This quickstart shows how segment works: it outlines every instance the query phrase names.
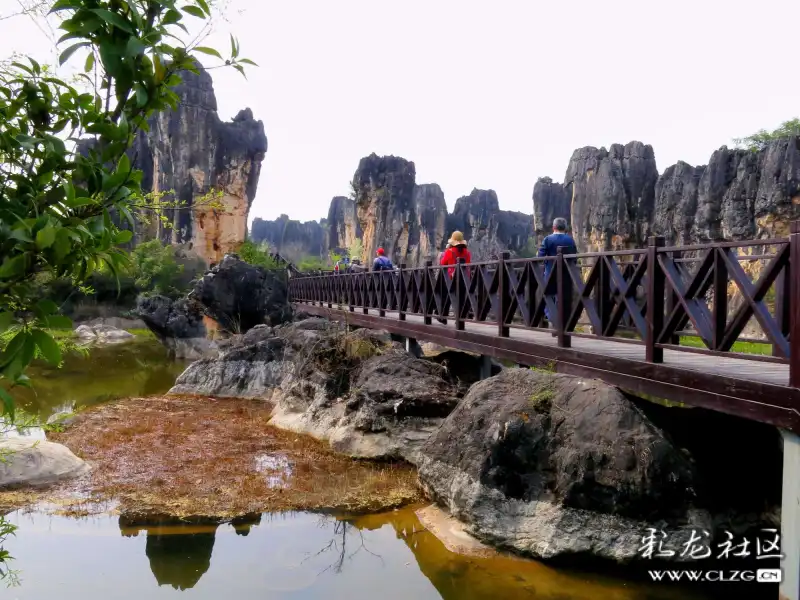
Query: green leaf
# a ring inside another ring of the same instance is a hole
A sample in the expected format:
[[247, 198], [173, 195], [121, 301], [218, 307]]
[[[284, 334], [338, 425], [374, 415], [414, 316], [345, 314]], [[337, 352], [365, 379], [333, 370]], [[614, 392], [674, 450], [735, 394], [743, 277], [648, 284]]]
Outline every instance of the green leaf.
[[181, 8], [186, 13], [201, 19], [205, 19], [206, 16], [202, 9], [196, 6], [188, 5]]
[[194, 50], [201, 53], [212, 56], [222, 59], [223, 58], [219, 52], [213, 48], [200, 46], [196, 46]]
[[8, 344], [0, 356], [0, 365], [3, 366], [7, 365], [21, 350], [25, 344], [29, 334], [25, 331], [19, 331]]
[[56, 239], [53, 246], [54, 249], [56, 262], [60, 264], [63, 259], [69, 254], [72, 248], [70, 240], [70, 233], [66, 228], [62, 228], [57, 231]]
[[36, 304], [37, 313], [43, 316], [51, 315], [57, 313], [59, 309], [58, 305], [53, 301], [49, 299], [41, 299]]
[[125, 18], [118, 14], [104, 9], [90, 9], [93, 13], [100, 17], [103, 21], [131, 34], [135, 34], [135, 30], [129, 22]]
[[146, 48], [144, 44], [135, 37], [131, 37], [128, 41], [125, 52], [125, 56], [134, 57], [144, 53]]
[[51, 247], [56, 238], [56, 229], [49, 225], [37, 232], [36, 237], [36, 247], [41, 250]]
[[130, 241], [133, 236], [133, 232], [129, 230], [120, 230], [115, 236], [115, 241], [114, 239], [116, 245], [124, 244]]
[[48, 328], [55, 329], [71, 329], [73, 325], [72, 319], [62, 315], [48, 315], [44, 321]]
[[86, 60], [84, 68], [84, 72], [88, 73], [89, 72], [93, 69], [95, 63], [95, 59], [94, 52], [90, 52], [86, 59]]
[[27, 263], [26, 256], [24, 253], [10, 258], [5, 258], [0, 266], [0, 279], [10, 279], [18, 276], [25, 272]]
[[235, 64], [233, 65], [232, 65], [234, 69], [241, 73], [244, 78], [247, 79], [247, 77], [244, 69], [241, 65]]
[[32, 243], [33, 241], [28, 231], [21, 228], [13, 229], [9, 237], [25, 243]]
[[56, 366], [60, 364], [62, 359], [61, 351], [58, 345], [50, 335], [41, 329], [34, 329], [31, 333], [32, 336], [41, 353], [47, 361]]
[[130, 174], [131, 169], [131, 165], [130, 160], [127, 154], [123, 154], [120, 158], [116, 170], [117, 173], [121, 173], [126, 175], [126, 176]]
[[71, 45], [61, 53], [59, 57], [59, 65], [62, 65], [69, 60], [69, 59], [79, 48], [90, 46], [90, 42], [82, 42]]
[[15, 410], [15, 405], [14, 401], [12, 397], [6, 389], [0, 387], [0, 399], [3, 403], [3, 415], [9, 415], [13, 421]]
[[206, 0], [196, 0], [197, 4], [201, 7], [206, 14], [206, 15], [210, 17], [211, 15], [210, 9], [209, 5]]
[[147, 90], [142, 84], [136, 82], [135, 86], [136, 104], [138, 108], [142, 108], [147, 104], [149, 97]]
[[0, 332], [3, 332], [7, 330], [11, 327], [15, 320], [15, 314], [11, 311], [6, 311], [1, 313], [0, 314]]
[[257, 63], [251, 60], [246, 58], [241, 58], [243, 59], [237, 59], [237, 62], [241, 64], [247, 64], [258, 67]]
[[234, 59], [238, 54], [238, 46], [236, 41], [233, 35], [231, 34], [230, 33], [231, 51], [231, 55]]

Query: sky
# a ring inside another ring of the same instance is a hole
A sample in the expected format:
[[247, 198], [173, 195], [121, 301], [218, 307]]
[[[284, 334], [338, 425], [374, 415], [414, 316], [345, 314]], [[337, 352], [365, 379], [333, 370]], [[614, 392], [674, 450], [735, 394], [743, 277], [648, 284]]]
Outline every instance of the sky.
[[[229, 119], [246, 106], [264, 123], [269, 143], [250, 217], [275, 218], [282, 213], [303, 221], [326, 217], [331, 197], [346, 194], [360, 158], [371, 153], [399, 155], [415, 163], [418, 183], [439, 183], [450, 209], [474, 188], [495, 189], [502, 209], [532, 213], [532, 189], [539, 176], [562, 180], [573, 150], [585, 146], [603, 146], [637, 140], [653, 145], [659, 172], [679, 160], [704, 165], [713, 151], [733, 139], [800, 115], [800, 79], [795, 73], [800, 3], [791, 1], [691, 0], [608, 1], [466, 0], [336, 0], [230, 0], [226, 15], [204, 44], [227, 50], [230, 31], [238, 37], [242, 54], [260, 65], [248, 68], [247, 79], [230, 70], [213, 70], [220, 117]], [[14, 51], [52, 57], [52, 44], [34, 22], [25, 18], [0, 21], [0, 57]], [[0, 9], [15, 0], [0, 0]]]

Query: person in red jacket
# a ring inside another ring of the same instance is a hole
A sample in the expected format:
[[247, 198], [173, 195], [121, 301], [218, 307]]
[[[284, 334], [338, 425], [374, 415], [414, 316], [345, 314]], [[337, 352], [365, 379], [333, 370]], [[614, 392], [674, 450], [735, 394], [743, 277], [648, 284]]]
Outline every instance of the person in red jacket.
[[[448, 243], [448, 247], [443, 254], [440, 263], [442, 265], [453, 265], [457, 264], [459, 258], [463, 258], [465, 263], [469, 264], [471, 261], [471, 253], [467, 248], [467, 244], [461, 231], [454, 231]], [[448, 273], [451, 278], [454, 276], [455, 268], [449, 268]]]

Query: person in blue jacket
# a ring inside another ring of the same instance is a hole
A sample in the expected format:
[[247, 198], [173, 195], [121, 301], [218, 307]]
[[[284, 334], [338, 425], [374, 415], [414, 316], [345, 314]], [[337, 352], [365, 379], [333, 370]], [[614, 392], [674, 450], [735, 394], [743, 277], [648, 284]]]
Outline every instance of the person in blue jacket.
[[[538, 252], [538, 257], [556, 257], [559, 247], [565, 247], [564, 253], [569, 254], [577, 254], [577, 248], [574, 240], [567, 232], [567, 220], [561, 217], [553, 219], [553, 233], [547, 236], [543, 239]], [[545, 280], [549, 276], [555, 261], [546, 261], [545, 266]], [[549, 322], [552, 324], [552, 319], [548, 309], [545, 307], [545, 313]], [[555, 288], [555, 281], [548, 286], [548, 291]], [[556, 294], [548, 294], [556, 301]]]

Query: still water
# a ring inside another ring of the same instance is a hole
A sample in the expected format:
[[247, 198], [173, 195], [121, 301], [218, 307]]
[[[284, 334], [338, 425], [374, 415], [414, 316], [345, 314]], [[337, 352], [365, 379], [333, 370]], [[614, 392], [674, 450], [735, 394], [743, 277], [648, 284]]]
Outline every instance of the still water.
[[[74, 518], [19, 511], [7, 516], [20, 527], [16, 536], [6, 540], [21, 585], [6, 589], [0, 581], [0, 598], [14, 600], [127, 600], [177, 598], [191, 600], [340, 599], [357, 600], [469, 600], [488, 599], [585, 600], [686, 600], [730, 597], [690, 587], [658, 586], [600, 574], [560, 569], [510, 557], [470, 558], [449, 552], [438, 539], [422, 527], [412, 507], [377, 515], [337, 516], [302, 513], [240, 517], [234, 525], [149, 518], [145, 521], [125, 516]], [[36, 365], [31, 374], [37, 392], [18, 398], [24, 408], [44, 418], [117, 398], [165, 393], [186, 365], [170, 361], [162, 346], [152, 339], [93, 349], [88, 357], [70, 356], [61, 370]]]
[[22, 388], [13, 390], [15, 397], [22, 408], [44, 420], [57, 413], [73, 411], [107, 401], [120, 398], [163, 394], [171, 388], [177, 376], [184, 370], [188, 363], [169, 359], [165, 348], [151, 337], [121, 344], [93, 347], [88, 356], [73, 354], [65, 356], [63, 367], [59, 369], [43, 364], [34, 364], [28, 372], [34, 385], [33, 391]]
[[255, 600], [269, 599], [426, 600], [530, 599], [543, 600], [669, 600], [700, 598], [684, 590], [673, 590], [553, 569], [538, 563], [511, 558], [467, 558], [449, 552], [440, 541], [422, 527], [411, 507], [382, 514], [347, 518], [304, 513], [247, 516], [234, 525], [203, 525], [164, 520], [146, 523], [123, 517], [98, 517], [79, 519], [14, 513], [9, 517], [21, 527], [19, 535], [8, 543], [20, 580], [20, 586], [0, 591], [0, 596], [17, 600], [50, 600], [57, 598], [89, 600], [161, 598]]

